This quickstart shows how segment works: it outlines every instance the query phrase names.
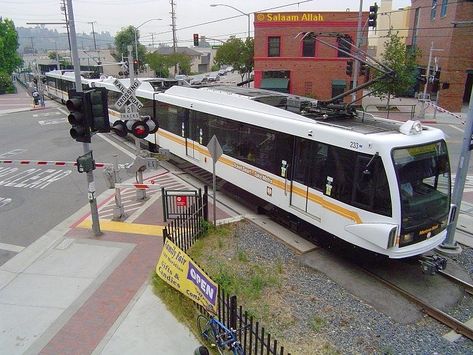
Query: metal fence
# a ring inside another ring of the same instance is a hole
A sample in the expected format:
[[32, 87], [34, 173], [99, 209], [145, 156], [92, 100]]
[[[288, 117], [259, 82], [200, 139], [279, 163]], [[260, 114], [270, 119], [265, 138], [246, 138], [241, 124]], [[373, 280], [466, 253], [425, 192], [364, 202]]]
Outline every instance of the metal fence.
[[[162, 189], [165, 219], [171, 219], [163, 230], [164, 241], [169, 237], [182, 251], [187, 251], [193, 244], [205, 231], [204, 221], [208, 220], [208, 198], [207, 187], [205, 187], [203, 196], [200, 189], [195, 195], [192, 191], [186, 191], [168, 190]], [[264, 327], [238, 305], [236, 296], [229, 296], [219, 284], [218, 293], [218, 310], [217, 315], [219, 320], [227, 326], [237, 330], [237, 336], [243, 347], [246, 355], [290, 355], [290, 353], [285, 352], [284, 347], [279, 345], [276, 339], [273, 339], [270, 333], [267, 333]], [[177, 203], [177, 197], [187, 196], [185, 207], [183, 202]], [[208, 313], [206, 309], [196, 303], [201, 313]], [[198, 266], [205, 271], [200, 265]]]
[[[218, 297], [218, 309], [217, 313], [218, 319], [228, 327], [236, 329], [237, 337], [241, 344], [244, 350], [246, 355], [290, 355], [290, 353], [285, 351], [284, 346], [279, 345], [277, 340], [272, 337], [259, 322], [254, 320], [253, 316], [249, 316], [247, 311], [244, 311], [242, 307], [237, 305], [237, 297], [229, 295], [219, 286]], [[208, 313], [204, 307], [197, 305], [201, 313]]]
[[184, 190], [170, 190], [162, 189], [164, 217], [164, 221], [171, 219], [163, 230], [163, 235], [164, 239], [169, 238], [185, 252], [205, 230], [204, 224], [208, 217], [208, 198], [207, 187], [205, 187], [203, 196], [200, 188], [198, 191]]

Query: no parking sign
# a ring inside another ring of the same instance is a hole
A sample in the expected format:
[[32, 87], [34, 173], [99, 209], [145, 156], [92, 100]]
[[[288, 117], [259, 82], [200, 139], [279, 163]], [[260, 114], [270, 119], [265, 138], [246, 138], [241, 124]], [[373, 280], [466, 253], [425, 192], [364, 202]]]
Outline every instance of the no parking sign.
[[181, 207], [186, 207], [187, 205], [187, 196], [176, 196], [176, 206]]

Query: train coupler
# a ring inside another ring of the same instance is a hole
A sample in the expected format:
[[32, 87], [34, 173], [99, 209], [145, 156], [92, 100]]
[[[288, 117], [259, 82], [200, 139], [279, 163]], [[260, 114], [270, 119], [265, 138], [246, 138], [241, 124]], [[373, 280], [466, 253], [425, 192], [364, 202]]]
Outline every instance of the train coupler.
[[447, 265], [447, 259], [443, 257], [436, 255], [430, 255], [426, 256], [421, 256], [419, 260], [421, 267], [423, 273], [426, 274], [434, 275], [439, 271], [445, 270], [445, 269]]

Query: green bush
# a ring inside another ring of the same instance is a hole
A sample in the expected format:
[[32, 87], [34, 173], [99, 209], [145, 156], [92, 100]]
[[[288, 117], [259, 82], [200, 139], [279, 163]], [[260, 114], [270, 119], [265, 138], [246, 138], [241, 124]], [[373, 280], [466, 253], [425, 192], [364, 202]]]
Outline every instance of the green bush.
[[3, 72], [0, 72], [0, 94], [10, 93], [14, 93], [15, 91], [15, 89], [12, 81], [11, 76]]

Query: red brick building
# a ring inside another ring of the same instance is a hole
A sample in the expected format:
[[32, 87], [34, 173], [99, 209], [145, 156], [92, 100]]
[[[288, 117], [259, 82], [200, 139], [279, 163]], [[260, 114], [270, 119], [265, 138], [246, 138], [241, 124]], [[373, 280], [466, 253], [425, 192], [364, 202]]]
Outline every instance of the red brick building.
[[[351, 58], [339, 50], [350, 48], [341, 38], [345, 38], [352, 43], [356, 43], [358, 12], [294, 12], [274, 13], [255, 13], [255, 26], [254, 81], [255, 87], [285, 91], [293, 94], [313, 97], [322, 100], [327, 100], [349, 89], [352, 78], [346, 74], [347, 62]], [[368, 27], [364, 25], [362, 33], [363, 41], [361, 47], [366, 52]], [[366, 24], [368, 13], [363, 11], [362, 24]], [[359, 76], [358, 83], [366, 81], [363, 76]], [[314, 35], [302, 36], [310, 31]], [[324, 44], [322, 41], [331, 45]]]
[[[406, 43], [421, 50], [422, 55], [418, 61], [419, 65], [425, 69], [428, 65], [430, 49], [433, 44], [431, 67], [433, 71], [437, 65], [440, 75], [438, 83], [429, 84], [427, 92], [435, 95], [438, 90], [438, 101], [440, 106], [454, 112], [459, 112], [463, 106], [469, 103], [473, 80], [473, 1], [461, 0], [450, 1], [446, 0], [412, 0], [412, 6], [409, 24], [410, 31]], [[423, 92], [423, 84], [419, 89]]]

